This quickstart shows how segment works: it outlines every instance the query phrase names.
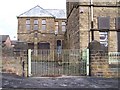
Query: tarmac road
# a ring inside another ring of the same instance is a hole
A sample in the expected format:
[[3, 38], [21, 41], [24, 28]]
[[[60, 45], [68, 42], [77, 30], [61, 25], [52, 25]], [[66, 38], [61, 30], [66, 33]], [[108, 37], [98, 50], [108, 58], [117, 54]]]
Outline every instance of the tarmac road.
[[103, 88], [108, 88], [108, 90], [120, 90], [119, 87], [118, 79], [108, 78], [102, 78], [88, 77], [84, 77], [80, 76], [76, 77], [69, 76], [68, 78], [68, 76], [58, 77], [31, 77], [27, 78], [19, 77], [15, 75], [4, 73], [2, 75], [2, 86], [3, 90], [5, 88], [11, 90], [19, 88], [23, 89], [26, 88], [31, 90], [32, 88], [35, 89], [39, 90], [41, 88], [74, 88], [73, 90], [75, 90], [75, 88], [78, 88], [81, 90], [80, 88], [87, 88], [85, 89], [93, 88], [90, 90], [93, 90], [95, 88], [99, 88], [101, 90], [105, 89]]

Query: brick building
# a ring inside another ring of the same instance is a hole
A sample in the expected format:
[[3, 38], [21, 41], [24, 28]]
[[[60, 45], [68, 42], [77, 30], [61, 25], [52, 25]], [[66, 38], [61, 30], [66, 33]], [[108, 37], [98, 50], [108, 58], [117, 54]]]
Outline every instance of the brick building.
[[68, 45], [67, 43], [66, 48], [75, 49], [83, 49], [88, 47], [89, 42], [96, 40], [109, 49], [107, 50], [110, 51], [120, 51], [119, 47], [120, 47], [119, 41], [120, 42], [119, 36], [120, 34], [115, 30], [119, 30], [120, 28], [120, 20], [118, 12], [118, 3], [116, 0], [112, 0], [111, 2], [101, 2], [93, 0], [84, 0], [84, 3], [83, 0], [75, 0], [77, 2], [74, 2], [74, 0], [68, 0], [67, 0], [66, 4], [67, 12], [67, 27], [66, 38]]
[[23, 41], [28, 43], [28, 48], [33, 49], [51, 49], [53, 50], [57, 48], [62, 48], [62, 43], [64, 39], [64, 35], [66, 23], [66, 18], [65, 11], [60, 9], [44, 9], [37, 5], [38, 6], [36, 6], [29, 10], [21, 14], [17, 17], [18, 21], [18, 29], [17, 33], [18, 37], [18, 41]]

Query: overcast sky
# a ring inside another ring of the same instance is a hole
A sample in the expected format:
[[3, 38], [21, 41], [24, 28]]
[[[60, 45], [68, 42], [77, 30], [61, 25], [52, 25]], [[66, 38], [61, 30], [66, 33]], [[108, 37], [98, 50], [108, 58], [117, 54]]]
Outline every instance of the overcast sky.
[[32, 8], [37, 5], [41, 6], [42, 8], [49, 9], [66, 9], [66, 0], [0, 0], [0, 35], [10, 35], [10, 37], [12, 40], [17, 38], [13, 38], [15, 37], [14, 36], [16, 37], [17, 35], [17, 20], [16, 16], [17, 16], [26, 11]]

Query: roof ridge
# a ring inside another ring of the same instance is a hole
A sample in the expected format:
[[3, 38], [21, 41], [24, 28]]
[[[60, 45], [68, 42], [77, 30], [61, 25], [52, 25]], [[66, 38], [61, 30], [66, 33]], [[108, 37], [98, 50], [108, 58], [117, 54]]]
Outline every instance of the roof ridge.
[[59, 18], [63, 18], [65, 13], [65, 9], [45, 9], [41, 7], [38, 5], [36, 5], [36, 6], [19, 15], [18, 17], [44, 17], [44, 16], [48, 17]]
[[18, 17], [28, 12], [38, 6], [40, 5], [37, 5], [32, 8], [19, 15]]
[[44, 12], [54, 17], [56, 16], [53, 15], [45, 9], [41, 7], [38, 5], [36, 5], [36, 6], [26, 11], [18, 16], [19, 17], [32, 10], [37, 7], [38, 7], [43, 10], [44, 10]]
[[44, 9], [47, 10], [66, 10], [64, 9]]

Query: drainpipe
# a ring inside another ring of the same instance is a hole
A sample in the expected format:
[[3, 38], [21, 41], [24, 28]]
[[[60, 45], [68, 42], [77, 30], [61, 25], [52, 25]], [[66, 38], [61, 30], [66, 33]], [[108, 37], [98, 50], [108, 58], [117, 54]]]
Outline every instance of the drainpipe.
[[91, 0], [90, 5], [91, 3], [91, 21], [93, 21], [93, 0]]
[[[90, 60], [90, 57], [91, 57], [91, 51], [90, 51], [90, 47], [88, 52], [89, 52], [89, 55], [88, 55], [89, 57], [88, 56], [89, 60], [87, 59], [87, 76], [91, 76], [91, 60]], [[90, 4], [91, 6], [90, 6], [90, 14], [91, 14], [91, 17], [90, 18], [91, 18], [91, 29], [93, 29], [93, 0], [90, 0]], [[91, 35], [92, 37], [91, 38], [92, 38], [92, 41], [94, 40], [94, 31], [91, 31]], [[90, 45], [90, 42], [89, 42], [89, 45]], [[90, 40], [91, 41], [91, 40]]]
[[[91, 29], [93, 29], [93, 0], [90, 0], [90, 2], [91, 8], [90, 6], [91, 10]], [[92, 42], [94, 39], [94, 31], [91, 31], [92, 38]]]

